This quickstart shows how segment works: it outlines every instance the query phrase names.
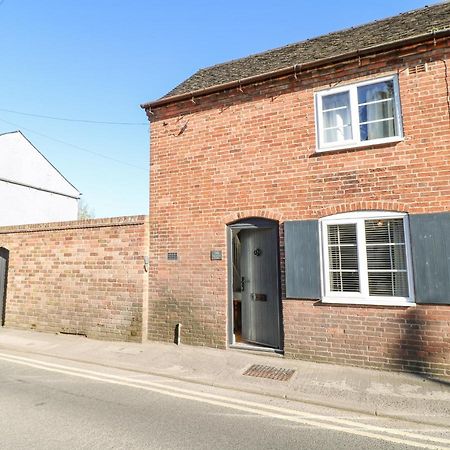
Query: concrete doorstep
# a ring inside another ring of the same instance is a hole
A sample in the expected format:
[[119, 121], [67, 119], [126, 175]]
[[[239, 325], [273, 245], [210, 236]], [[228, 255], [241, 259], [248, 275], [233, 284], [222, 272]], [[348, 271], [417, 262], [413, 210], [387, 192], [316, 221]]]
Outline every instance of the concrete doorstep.
[[[79, 336], [53, 334], [0, 328], [0, 350], [42, 355], [163, 376], [185, 381], [258, 394], [368, 414], [396, 418], [421, 423], [450, 427], [450, 381], [426, 379], [419, 375], [382, 371], [285, 359], [281, 356], [271, 356], [266, 353], [257, 354], [244, 350], [234, 349], [224, 350], [153, 342], [135, 343], [99, 341]], [[250, 371], [279, 378], [275, 379], [243, 374], [254, 365], [264, 366]]]

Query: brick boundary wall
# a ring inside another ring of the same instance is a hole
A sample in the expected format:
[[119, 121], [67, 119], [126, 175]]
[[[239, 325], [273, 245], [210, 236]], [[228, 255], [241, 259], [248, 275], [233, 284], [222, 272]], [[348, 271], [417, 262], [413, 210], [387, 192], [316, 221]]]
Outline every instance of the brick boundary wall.
[[24, 329], [34, 329], [40, 331], [82, 334], [92, 338], [113, 340], [142, 341], [148, 325], [142, 319], [147, 310], [147, 273], [144, 266], [144, 256], [148, 254], [147, 216], [128, 216], [111, 218], [15, 226], [0, 227], [0, 246], [9, 250], [9, 263], [5, 315], [5, 326]]

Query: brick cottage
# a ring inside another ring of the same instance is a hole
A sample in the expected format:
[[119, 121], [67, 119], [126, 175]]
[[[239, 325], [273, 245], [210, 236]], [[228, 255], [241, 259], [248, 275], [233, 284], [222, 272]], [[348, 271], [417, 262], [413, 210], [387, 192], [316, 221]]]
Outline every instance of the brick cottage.
[[450, 3], [444, 3], [200, 70], [161, 99], [144, 104], [151, 126], [148, 339], [171, 341], [179, 323], [183, 343], [224, 348], [235, 347], [282, 351], [287, 357], [368, 367], [422, 372], [450, 377], [450, 111], [448, 66], [450, 26]]

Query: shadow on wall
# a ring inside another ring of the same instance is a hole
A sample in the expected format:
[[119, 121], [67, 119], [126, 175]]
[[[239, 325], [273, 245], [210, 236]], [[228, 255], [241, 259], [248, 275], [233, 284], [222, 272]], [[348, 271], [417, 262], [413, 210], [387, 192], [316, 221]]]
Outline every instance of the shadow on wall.
[[[450, 386], [450, 373], [448, 367], [450, 363], [450, 350], [448, 341], [445, 340], [443, 335], [435, 330], [432, 332], [426, 328], [430, 325], [430, 317], [426, 317], [426, 312], [419, 307], [408, 309], [404, 317], [405, 323], [402, 332], [401, 338], [394, 357], [397, 363], [401, 365], [402, 370], [410, 372], [422, 377], [431, 379], [436, 382]], [[445, 375], [443, 366], [447, 365], [447, 372]], [[439, 379], [440, 374], [448, 380]]]
[[3, 326], [5, 322], [6, 297], [7, 287], [9, 252], [6, 248], [0, 246], [0, 326]]

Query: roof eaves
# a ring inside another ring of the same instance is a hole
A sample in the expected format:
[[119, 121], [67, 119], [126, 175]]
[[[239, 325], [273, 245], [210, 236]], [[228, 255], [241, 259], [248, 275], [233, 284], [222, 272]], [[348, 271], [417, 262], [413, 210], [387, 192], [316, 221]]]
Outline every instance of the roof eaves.
[[287, 67], [237, 80], [231, 81], [188, 92], [162, 98], [147, 102], [140, 105], [142, 109], [148, 110], [154, 107], [162, 106], [188, 99], [222, 91], [235, 87], [242, 86], [294, 73], [297, 68], [308, 69], [345, 61], [354, 57], [365, 56], [382, 51], [386, 51], [407, 45], [422, 42], [428, 39], [444, 37], [450, 35], [450, 28], [445, 28], [421, 34], [385, 43], [350, 51], [329, 57], [327, 57], [296, 65]]

